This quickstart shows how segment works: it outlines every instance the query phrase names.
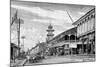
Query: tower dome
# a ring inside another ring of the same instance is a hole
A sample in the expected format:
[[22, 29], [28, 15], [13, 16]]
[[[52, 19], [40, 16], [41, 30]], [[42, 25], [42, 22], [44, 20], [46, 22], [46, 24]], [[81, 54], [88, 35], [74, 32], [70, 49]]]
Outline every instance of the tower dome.
[[50, 24], [48, 27], [48, 29], [52, 29], [54, 27]]
[[51, 24], [47, 27], [49, 28], [45, 31], [49, 32], [47, 34], [47, 41], [51, 40], [53, 38], [54, 34], [53, 35], [54, 30], [52, 25]]

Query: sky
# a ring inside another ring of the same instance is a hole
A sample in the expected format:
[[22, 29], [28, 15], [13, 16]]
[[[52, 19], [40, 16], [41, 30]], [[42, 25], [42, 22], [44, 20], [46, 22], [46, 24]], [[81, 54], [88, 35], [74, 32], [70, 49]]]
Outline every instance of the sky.
[[[72, 23], [79, 19], [79, 18], [85, 14], [90, 10], [94, 8], [94, 6], [86, 5], [81, 5], [67, 4], [63, 4], [51, 3], [47, 3], [41, 2], [43, 3], [37, 2], [30, 2], [26, 1], [28, 2], [23, 1], [11, 0], [11, 18], [13, 17], [17, 9], [18, 13], [18, 17], [22, 19], [25, 22], [21, 24], [21, 28], [20, 37], [25, 36], [24, 43], [24, 49], [27, 50], [29, 48], [30, 49], [36, 45], [36, 42], [37, 44], [40, 40], [40, 42], [44, 42], [46, 39], [47, 32], [46, 31], [49, 25], [52, 24], [53, 28], [55, 31], [53, 32], [55, 36], [66, 30], [71, 28], [75, 26], [72, 26]], [[17, 44], [17, 34], [16, 30], [18, 29], [16, 29], [17, 27], [15, 22], [11, 27], [11, 42]], [[73, 20], [73, 22], [72, 22], [67, 13], [68, 12]], [[19, 45], [23, 44], [23, 42], [22, 38], [20, 38], [21, 44]]]

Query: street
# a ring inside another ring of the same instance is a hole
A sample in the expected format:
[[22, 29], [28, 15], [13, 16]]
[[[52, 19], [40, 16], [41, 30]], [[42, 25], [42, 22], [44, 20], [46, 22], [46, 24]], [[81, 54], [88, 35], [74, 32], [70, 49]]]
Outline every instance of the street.
[[59, 63], [71, 63], [82, 62], [86, 62], [91, 61], [91, 62], [95, 61], [94, 57], [92, 56], [50, 56], [42, 60], [39, 61], [41, 62], [36, 63], [32, 63], [26, 62], [25, 66], [26, 65], [31, 65], [44, 64], [52, 64], [56, 63], [54, 64]]
[[95, 60], [95, 53], [96, 55], [95, 48], [95, 10], [95, 6], [92, 5], [88, 6], [78, 5], [70, 4], [72, 5], [66, 4], [61, 4], [49, 3], [33, 2], [29, 3], [27, 2], [23, 2], [11, 1], [11, 15], [10, 30], [11, 28], [10, 34], [11, 32], [10, 41], [10, 52], [11, 50], [10, 57], [10, 65], [11, 67], [28, 66], [46, 64], [51, 64], [70, 63], [89, 62], [94, 62]]
[[15, 62], [11, 63], [10, 66], [12, 67], [19, 66], [23, 66], [23, 65], [26, 61], [26, 59], [20, 60], [16, 59]]

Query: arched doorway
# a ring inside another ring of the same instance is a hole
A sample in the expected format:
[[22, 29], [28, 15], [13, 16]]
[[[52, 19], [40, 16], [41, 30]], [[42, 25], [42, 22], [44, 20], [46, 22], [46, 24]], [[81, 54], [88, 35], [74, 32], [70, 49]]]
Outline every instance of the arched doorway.
[[65, 35], [65, 40], [69, 40], [69, 36], [67, 35]]
[[70, 38], [70, 40], [75, 40], [75, 35], [71, 35]]

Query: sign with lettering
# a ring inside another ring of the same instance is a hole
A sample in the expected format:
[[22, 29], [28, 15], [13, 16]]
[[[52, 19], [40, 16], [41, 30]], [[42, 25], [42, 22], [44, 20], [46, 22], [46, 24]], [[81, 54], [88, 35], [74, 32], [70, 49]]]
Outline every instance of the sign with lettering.
[[77, 44], [75, 43], [71, 43], [70, 45], [69, 43], [69, 48], [77, 48]]

